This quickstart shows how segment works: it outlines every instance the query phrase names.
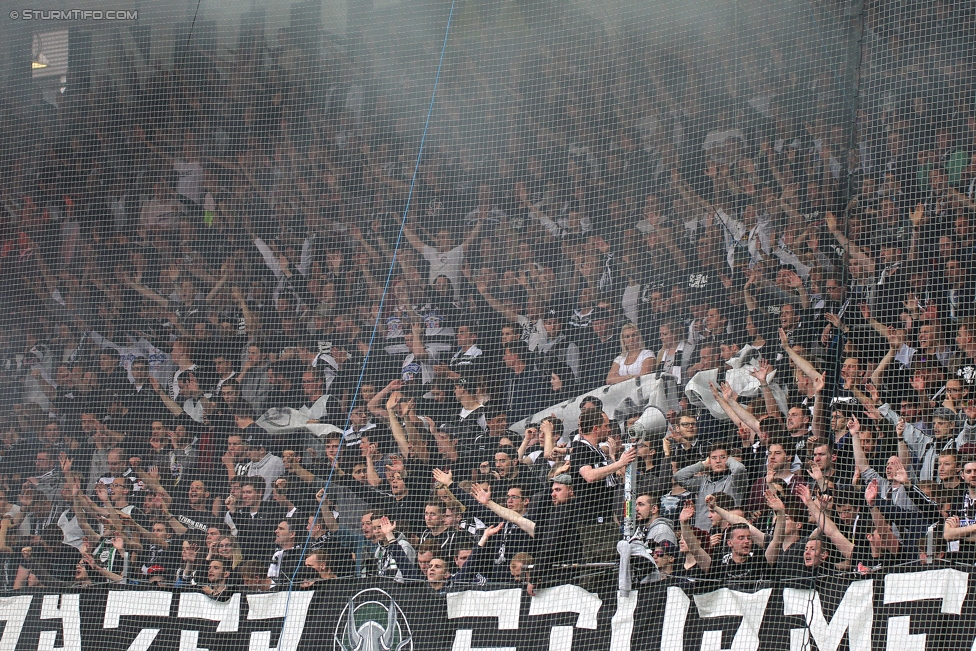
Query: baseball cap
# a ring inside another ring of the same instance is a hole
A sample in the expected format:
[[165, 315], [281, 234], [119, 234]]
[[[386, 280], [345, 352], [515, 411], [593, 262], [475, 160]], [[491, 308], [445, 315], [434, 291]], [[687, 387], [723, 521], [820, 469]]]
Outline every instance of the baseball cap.
[[147, 576], [161, 575], [165, 574], [165, 570], [164, 566], [158, 564], [154, 564], [156, 565], [149, 566], [146, 571]]
[[953, 422], [957, 420], [957, 416], [955, 412], [948, 408], [944, 407], [937, 407], [933, 412], [933, 418], [936, 418]]
[[552, 482], [572, 487], [573, 483], [573, 479], [570, 475], [566, 473], [562, 473], [553, 477]]
[[659, 549], [670, 555], [674, 555], [678, 552], [678, 548], [675, 544], [668, 540], [663, 540], [655, 543], [654, 548]]
[[243, 443], [255, 449], [266, 448], [270, 447], [270, 441], [265, 431], [259, 426], [253, 424], [244, 429], [245, 435], [243, 438]]

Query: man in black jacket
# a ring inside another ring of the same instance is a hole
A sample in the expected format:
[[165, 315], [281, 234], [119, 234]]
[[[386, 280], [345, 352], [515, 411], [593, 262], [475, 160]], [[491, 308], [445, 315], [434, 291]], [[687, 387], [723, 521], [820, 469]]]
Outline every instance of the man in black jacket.
[[245, 559], [266, 559], [272, 555], [275, 549], [275, 527], [287, 517], [283, 510], [272, 502], [263, 502], [262, 497], [265, 490], [265, 482], [260, 476], [246, 478], [241, 488], [240, 503], [232, 494], [224, 501], [228, 511], [224, 521], [236, 534]]

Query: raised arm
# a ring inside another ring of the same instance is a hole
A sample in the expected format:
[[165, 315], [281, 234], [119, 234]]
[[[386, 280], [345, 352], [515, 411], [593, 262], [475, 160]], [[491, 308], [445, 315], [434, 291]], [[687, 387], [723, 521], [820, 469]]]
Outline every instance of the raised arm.
[[863, 473], [870, 465], [864, 452], [858, 435], [860, 430], [860, 425], [859, 420], [853, 416], [848, 419], [847, 425], [851, 440], [853, 454], [858, 472]]
[[778, 331], [781, 344], [782, 347], [796, 367], [810, 379], [815, 381], [820, 375], [820, 374], [813, 365], [793, 349], [789, 344], [788, 337], [783, 329], [779, 327]]
[[231, 290], [231, 295], [241, 311], [247, 333], [250, 338], [256, 337], [260, 331], [260, 322], [249, 308], [246, 301], [245, 297], [239, 287], [235, 285]]
[[873, 271], [875, 266], [875, 262], [873, 258], [864, 253], [859, 247], [848, 239], [844, 233], [839, 230], [836, 218], [832, 212], [826, 212], [826, 221], [828, 228], [831, 233], [842, 247], [848, 250], [849, 254], [863, 264], [869, 269]]
[[400, 420], [396, 412], [396, 407], [402, 396], [398, 391], [394, 391], [389, 397], [386, 404], [386, 410], [391, 431], [401, 454], [405, 459], [411, 457], [410, 447], [406, 433]]
[[160, 398], [167, 408], [174, 416], [179, 417], [184, 414], [183, 408], [170, 397], [166, 391], [164, 391], [156, 378], [150, 375], [149, 380], [150, 384], [157, 395]]
[[501, 315], [509, 321], [514, 323], [518, 321], [518, 314], [514, 308], [503, 302], [495, 298], [491, 293], [487, 285], [484, 281], [478, 281], [475, 285], [479, 293], [486, 302], [493, 310]]
[[403, 232], [408, 242], [418, 253], [422, 254], [427, 245], [421, 240], [409, 225], [409, 217], [403, 226]]
[[148, 300], [156, 303], [164, 307], [169, 306], [169, 301], [152, 290], [142, 284], [127, 274], [118, 274], [122, 282]]
[[888, 335], [889, 344], [889, 348], [885, 355], [872, 372], [870, 378], [872, 383], [878, 387], [882, 386], [882, 380], [885, 372], [890, 364], [894, 359], [901, 347], [901, 341], [899, 335], [890, 331], [893, 329], [889, 329]]
[[878, 480], [874, 479], [869, 484], [865, 491], [865, 500], [870, 509], [875, 530], [875, 539], [881, 550], [894, 554], [898, 553], [900, 546], [899, 540], [892, 530], [892, 527], [875, 503], [879, 492]]
[[490, 499], [490, 494], [483, 488], [479, 484], [472, 486], [472, 494], [478, 502], [490, 510], [502, 519], [514, 524], [534, 538], [536, 527], [535, 523], [516, 512], [500, 505]]
[[755, 545], [763, 546], [766, 542], [766, 535], [745, 518], [736, 514], [730, 512], [720, 507], [715, 504], [715, 494], [706, 496], [705, 501], [709, 510], [714, 512], [731, 525], [744, 524], [749, 527], [750, 535]]
[[817, 502], [812, 497], [807, 487], [801, 483], [796, 486], [795, 492], [807, 508], [813, 520], [848, 562], [853, 556], [854, 544], [843, 535], [828, 515], [822, 510]]
[[695, 517], [695, 509], [694, 502], [688, 500], [679, 515], [679, 519], [681, 532], [681, 536], [685, 541], [688, 548], [702, 571], [707, 573], [710, 569], [712, 561], [711, 556], [703, 549], [697, 536], [694, 532], [691, 526], [691, 522]]
[[387, 399], [391, 394], [396, 393], [403, 387], [403, 381], [399, 379], [394, 379], [374, 395], [367, 403], [367, 411], [377, 418], [385, 419], [389, 416], [387, 407], [388, 403]]
[[462, 241], [461, 245], [462, 251], [466, 252], [470, 246], [476, 240], [484, 226], [486, 216], [479, 212], [477, 222], [466, 238]]
[[767, 488], [765, 495], [767, 504], [774, 514], [775, 518], [774, 530], [770, 541], [765, 550], [764, 554], [768, 564], [772, 565], [776, 563], [782, 551], [782, 545], [784, 537], [786, 516], [785, 507], [781, 499], [774, 490]]

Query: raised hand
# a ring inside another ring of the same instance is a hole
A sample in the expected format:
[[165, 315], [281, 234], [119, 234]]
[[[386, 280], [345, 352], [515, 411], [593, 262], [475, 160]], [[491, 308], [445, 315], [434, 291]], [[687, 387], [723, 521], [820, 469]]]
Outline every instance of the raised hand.
[[907, 486], [911, 484], [910, 477], [906, 469], [900, 460], [901, 459], [894, 458], [889, 461], [889, 464], [892, 475], [892, 480]]
[[397, 523], [396, 521], [390, 521], [389, 518], [384, 516], [384, 517], [380, 519], [380, 529], [383, 534], [387, 537], [391, 536], [396, 529]]
[[878, 480], [874, 478], [868, 485], [865, 490], [864, 498], [866, 503], [870, 506], [873, 506], [879, 492]]
[[491, 496], [490, 491], [486, 489], [480, 484], [473, 484], [471, 490], [472, 495], [481, 505], [487, 505], [491, 500]]
[[554, 423], [550, 420], [543, 420], [540, 424], [539, 428], [544, 436], [554, 436]]
[[825, 387], [826, 381], [826, 372], [819, 375], [814, 381], [814, 385], [815, 393], [821, 393]]
[[386, 408], [388, 411], [394, 409], [400, 401], [403, 395], [398, 391], [393, 391], [390, 395], [386, 403]]
[[809, 476], [813, 479], [819, 484], [823, 479], [823, 474], [821, 468], [812, 461], [808, 461], [807, 466], [808, 470], [807, 471]]
[[695, 506], [693, 501], [687, 500], [685, 503], [683, 508], [679, 515], [679, 522], [683, 524], [688, 523], [695, 517]]
[[876, 406], [880, 401], [880, 397], [879, 392], [877, 386], [872, 382], [866, 383], [866, 388], [871, 399]]
[[798, 482], [794, 489], [794, 492], [804, 505], [810, 506], [812, 499], [811, 494], [809, 488], [804, 484]]
[[765, 499], [768, 507], [775, 513], [779, 514], [785, 512], [785, 506], [782, 500], [776, 491], [768, 487], [765, 492]]
[[877, 407], [870, 405], [865, 405], [865, 413], [868, 417], [874, 421], [882, 421], [883, 417]]
[[737, 397], [731, 386], [728, 382], [722, 382], [720, 387], [723, 398], [728, 401], [734, 401]]
[[780, 342], [784, 349], [790, 349], [789, 339], [787, 334], [781, 326], [778, 331]]
[[857, 436], [860, 430], [860, 424], [858, 419], [854, 415], [848, 419], [847, 428], [851, 435], [855, 437]]
[[757, 379], [762, 384], [766, 384], [769, 373], [772, 372], [773, 368], [769, 361], [764, 358], [760, 360], [759, 367], [750, 374]]
[[709, 387], [713, 396], [717, 401], [723, 398], [722, 392], [719, 389], [713, 382], [709, 382]]
[[433, 468], [432, 474], [435, 481], [448, 488], [453, 482], [453, 474], [451, 470], [445, 471], [439, 468]]
[[836, 217], [833, 213], [828, 211], [825, 216], [826, 223], [829, 230], [833, 232], [837, 230], [838, 225]]
[[910, 218], [914, 226], [917, 228], [923, 223], [924, 219], [924, 204], [918, 203], [916, 207], [910, 214]]
[[505, 525], [505, 521], [502, 521], [493, 526], [486, 528], [483, 533], [482, 541], [485, 541], [491, 537], [502, 531]]

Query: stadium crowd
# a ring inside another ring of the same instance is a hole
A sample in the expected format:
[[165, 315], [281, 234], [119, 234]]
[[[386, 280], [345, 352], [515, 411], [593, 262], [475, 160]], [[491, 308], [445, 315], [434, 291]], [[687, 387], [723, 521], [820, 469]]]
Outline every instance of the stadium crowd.
[[[275, 49], [254, 42], [223, 58], [205, 49], [126, 88], [96, 75], [89, 89], [66, 92], [56, 110], [4, 106], [2, 273], [4, 299], [0, 447], [0, 588], [116, 582], [195, 586], [214, 597], [240, 590], [304, 588], [344, 575], [427, 581], [437, 591], [487, 584], [523, 585], [531, 592], [619, 561], [624, 469], [636, 462], [637, 528], [627, 546], [635, 584], [663, 575], [726, 582], [808, 577], [820, 572], [871, 572], [919, 560], [976, 563], [976, 115], [967, 71], [949, 66], [916, 73], [948, 78], [947, 102], [915, 85], [895, 102], [864, 103], [854, 134], [839, 80], [790, 65], [789, 41], [760, 40], [737, 62], [697, 61], [692, 47], [663, 48], [614, 81], [605, 69], [606, 42], [559, 43], [514, 63], [503, 86], [513, 133], [480, 168], [445, 144], [425, 152], [414, 179], [409, 137], [398, 131], [395, 104], [347, 61], [310, 57], [283, 30]], [[666, 432], [631, 448], [622, 442], [635, 414], [605, 413], [597, 388], [663, 374], [683, 392]], [[466, 73], [478, 84], [479, 67], [459, 54], [440, 101], [459, 107]], [[903, 52], [905, 34], [869, 11], [871, 48]], [[575, 432], [556, 417], [534, 418], [551, 405], [587, 394]], [[914, 9], [921, 23], [951, 31], [947, 2]], [[706, 64], [736, 75], [738, 86], [705, 84]]]

